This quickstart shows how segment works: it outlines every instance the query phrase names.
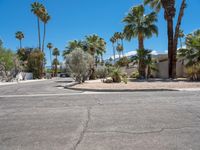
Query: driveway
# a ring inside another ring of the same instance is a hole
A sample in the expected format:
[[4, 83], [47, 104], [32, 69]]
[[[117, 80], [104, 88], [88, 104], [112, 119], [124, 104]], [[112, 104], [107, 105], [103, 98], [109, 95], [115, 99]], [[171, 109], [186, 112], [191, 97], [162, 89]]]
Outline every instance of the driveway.
[[116, 93], [104, 93], [78, 92], [61, 89], [61, 84], [64, 84], [63, 80], [58, 79], [24, 84], [4, 86], [0, 86], [0, 150], [200, 150], [200, 92], [190, 92], [184, 91], [180, 92], [138, 92]]

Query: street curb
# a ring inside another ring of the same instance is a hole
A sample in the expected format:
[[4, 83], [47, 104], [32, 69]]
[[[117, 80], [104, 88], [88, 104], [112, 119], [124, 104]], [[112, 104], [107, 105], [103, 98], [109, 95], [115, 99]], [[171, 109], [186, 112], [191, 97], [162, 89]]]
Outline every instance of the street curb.
[[165, 91], [180, 91], [176, 89], [90, 89], [78, 88], [74, 88], [71, 86], [69, 87], [64, 87], [71, 90], [79, 91], [83, 91], [83, 92], [87, 91], [96, 92], [151, 92], [156, 91], [154, 92]]
[[72, 82], [68, 83], [68, 84], [64, 86], [64, 89], [69, 89], [78, 84], [80, 83], [77, 82]]

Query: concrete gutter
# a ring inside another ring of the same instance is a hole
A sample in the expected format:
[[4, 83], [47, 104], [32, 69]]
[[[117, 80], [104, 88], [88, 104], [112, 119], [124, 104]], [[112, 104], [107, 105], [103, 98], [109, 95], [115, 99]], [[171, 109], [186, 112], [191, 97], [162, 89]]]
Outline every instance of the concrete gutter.
[[64, 87], [71, 90], [79, 91], [83, 91], [83, 92], [87, 91], [96, 92], [145, 92], [160, 91], [180, 91], [177, 89], [92, 89], [78, 88], [73, 88], [73, 86], [69, 86], [71, 87]]

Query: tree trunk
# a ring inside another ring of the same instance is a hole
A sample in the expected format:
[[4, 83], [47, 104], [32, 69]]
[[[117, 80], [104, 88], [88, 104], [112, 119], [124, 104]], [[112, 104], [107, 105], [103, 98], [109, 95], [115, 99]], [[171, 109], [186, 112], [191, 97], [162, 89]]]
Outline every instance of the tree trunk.
[[55, 75], [57, 78], [57, 57], [56, 55], [56, 59], [55, 70]]
[[22, 48], [22, 40], [20, 38], [20, 51]]
[[175, 32], [173, 44], [173, 53], [174, 51], [173, 60], [173, 64], [172, 73], [172, 77], [175, 78], [176, 76], [176, 67], [177, 57], [176, 59], [177, 55], [177, 47], [179, 34], [181, 23], [184, 13], [184, 11], [186, 7], [186, 0], [182, 0], [181, 6], [180, 9], [177, 23], [175, 28]]
[[51, 67], [51, 71], [53, 69], [52, 64], [52, 55], [51, 48], [49, 49], [50, 51], [50, 57]]
[[44, 54], [44, 47], [46, 34], [46, 24], [44, 22], [44, 31], [42, 44], [42, 51]]
[[144, 39], [142, 33], [139, 33], [138, 38], [138, 40], [139, 44], [138, 42], [139, 46], [139, 50], [145, 49], [144, 48]]
[[[141, 57], [139, 60], [139, 65], [138, 63], [139, 69], [138, 67], [140, 78], [145, 78], [145, 67], [146, 69], [144, 62], [144, 61]], [[144, 39], [142, 33], [139, 33], [138, 35], [139, 49], [140, 50], [144, 50]]]
[[39, 45], [39, 50], [41, 50], [41, 45], [40, 32], [40, 26], [39, 17], [37, 17], [38, 29], [38, 45], [39, 43], [38, 47]]
[[172, 72], [173, 66], [173, 57], [174, 59], [173, 54], [174, 56], [173, 49], [173, 18], [169, 16], [167, 19], [167, 23], [168, 37], [168, 72], [169, 78], [173, 78]]
[[113, 51], [114, 59], [114, 64], [115, 62], [115, 58], [116, 60], [115, 56], [116, 58], [115, 53], [115, 47], [113, 42]]

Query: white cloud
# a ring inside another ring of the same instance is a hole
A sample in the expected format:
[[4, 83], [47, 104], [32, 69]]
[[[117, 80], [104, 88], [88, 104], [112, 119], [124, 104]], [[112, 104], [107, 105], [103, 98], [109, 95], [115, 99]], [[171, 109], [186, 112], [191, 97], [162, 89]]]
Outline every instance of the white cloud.
[[125, 52], [125, 56], [131, 56], [136, 55], [137, 52], [135, 51], [131, 51], [126, 53]]
[[158, 52], [155, 50], [154, 50], [150, 53], [153, 55], [158, 55]]

